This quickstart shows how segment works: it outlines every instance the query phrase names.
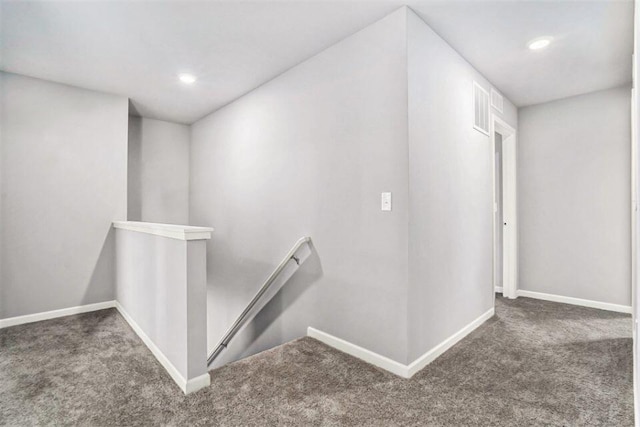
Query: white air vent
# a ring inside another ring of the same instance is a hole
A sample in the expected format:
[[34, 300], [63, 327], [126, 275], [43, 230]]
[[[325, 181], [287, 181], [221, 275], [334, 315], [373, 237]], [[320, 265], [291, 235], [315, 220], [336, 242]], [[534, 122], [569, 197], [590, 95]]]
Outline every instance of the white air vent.
[[489, 136], [489, 93], [477, 83], [474, 81], [473, 86], [474, 114], [474, 129], [475, 129]]
[[503, 113], [503, 96], [498, 92], [494, 89], [492, 87], [491, 92], [491, 107], [492, 107], [496, 110], [501, 113]]

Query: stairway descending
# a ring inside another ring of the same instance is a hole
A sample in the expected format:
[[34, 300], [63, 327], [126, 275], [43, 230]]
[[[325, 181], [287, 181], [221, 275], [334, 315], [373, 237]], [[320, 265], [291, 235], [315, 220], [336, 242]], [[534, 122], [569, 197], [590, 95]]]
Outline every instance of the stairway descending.
[[215, 360], [229, 344], [234, 337], [248, 324], [253, 320], [256, 316], [277, 293], [311, 254], [311, 237], [302, 237], [295, 244], [276, 268], [266, 280], [262, 286], [243, 311], [218, 343], [212, 352], [208, 356], [206, 365], [210, 368]]

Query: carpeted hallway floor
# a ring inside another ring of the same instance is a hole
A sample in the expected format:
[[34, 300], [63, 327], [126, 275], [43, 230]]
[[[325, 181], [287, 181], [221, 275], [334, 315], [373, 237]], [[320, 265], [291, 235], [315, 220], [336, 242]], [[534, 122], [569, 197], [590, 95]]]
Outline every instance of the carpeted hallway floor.
[[212, 372], [212, 387], [185, 397], [139, 339], [115, 310], [111, 309], [0, 330], [0, 425], [15, 426], [48, 425], [178, 425], [220, 425], [224, 426], [271, 425], [331, 425], [392, 426], [398, 425], [505, 426], [553, 425], [558, 426], [633, 426], [631, 318], [627, 315], [522, 298], [513, 301], [497, 298], [495, 316], [410, 380], [401, 379], [306, 337]]

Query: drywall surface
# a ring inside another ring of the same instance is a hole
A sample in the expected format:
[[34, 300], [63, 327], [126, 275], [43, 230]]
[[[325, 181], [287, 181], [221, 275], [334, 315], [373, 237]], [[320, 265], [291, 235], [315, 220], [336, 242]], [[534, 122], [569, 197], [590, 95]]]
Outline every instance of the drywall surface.
[[135, 231], [117, 229], [116, 234], [116, 300], [128, 315], [164, 355], [180, 374], [184, 380], [190, 380], [206, 373], [206, 277], [205, 244], [203, 240], [184, 241]]
[[[634, 191], [633, 198], [636, 203], [640, 200], [638, 192], [640, 188], [640, 176], [638, 173], [640, 149], [640, 95], [638, 92], [638, 83], [640, 80], [640, 4], [635, 1], [634, 8], [634, 24], [633, 87], [632, 131], [633, 137], [632, 143], [633, 147], [632, 153], [635, 155], [635, 167], [632, 174], [634, 180], [633, 191]], [[635, 250], [635, 256], [633, 260], [634, 274], [632, 286], [634, 326], [638, 318], [638, 312], [640, 305], [640, 292], [638, 269], [640, 267], [638, 245], [640, 238], [640, 210], [636, 208], [634, 213], [635, 217], [633, 241], [633, 246]], [[640, 339], [638, 326], [634, 327], [634, 381], [635, 420], [640, 420], [640, 393], [637, 392], [637, 388], [640, 383], [640, 361], [638, 356], [640, 351]]]
[[[208, 245], [208, 321], [210, 350], [300, 236], [309, 235], [313, 241], [313, 254], [226, 353], [227, 360], [242, 357], [304, 335], [309, 325], [403, 363], [406, 359], [408, 175], [407, 130], [406, 13], [404, 8], [334, 45], [192, 126], [190, 182], [190, 223], [215, 227], [215, 233]], [[381, 212], [381, 192], [393, 192], [393, 211]]]
[[[409, 177], [409, 310], [408, 315], [409, 361], [413, 361], [479, 317], [493, 306], [492, 262], [493, 220], [493, 149], [490, 137], [472, 128], [474, 113], [472, 91], [474, 80], [489, 92], [491, 85], [411, 10], [407, 9]], [[493, 111], [513, 127], [517, 128], [517, 109], [505, 98], [503, 115]]]
[[127, 196], [127, 126], [128, 102], [126, 98], [109, 95], [7, 73], [0, 73], [3, 88], [2, 101], [1, 181], [2, 185], [2, 269], [1, 274], [3, 317], [12, 317], [110, 300], [114, 298], [113, 286], [114, 256], [112, 220], [125, 219]]
[[189, 127], [185, 125], [145, 118], [129, 116], [128, 208], [128, 220], [137, 221], [188, 225], [189, 217], [188, 212], [189, 182]]
[[519, 111], [520, 122], [518, 148], [519, 221], [519, 288], [526, 290], [623, 305], [631, 305], [630, 222], [631, 147], [630, 138], [630, 87], [622, 87], [524, 108]]
[[3, 271], [2, 267], [3, 261], [3, 243], [4, 239], [3, 209], [4, 192], [3, 187], [3, 150], [2, 146], [4, 145], [3, 139], [4, 135], [3, 129], [4, 117], [4, 101], [1, 97], [4, 92], [4, 78], [0, 74], [0, 319], [4, 318], [5, 294], [3, 283]]

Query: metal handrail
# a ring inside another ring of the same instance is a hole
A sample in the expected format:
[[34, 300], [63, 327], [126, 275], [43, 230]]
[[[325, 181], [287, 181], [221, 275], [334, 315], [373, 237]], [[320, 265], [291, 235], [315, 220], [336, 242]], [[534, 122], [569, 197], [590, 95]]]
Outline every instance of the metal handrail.
[[227, 331], [214, 350], [209, 355], [207, 361], [207, 366], [210, 366], [218, 355], [227, 347], [229, 343], [242, 327], [247, 316], [270, 287], [283, 270], [290, 260], [294, 260], [300, 266], [300, 259], [295, 256], [296, 252], [305, 244], [311, 241], [311, 237], [301, 237], [268, 278], [247, 306], [233, 324]]

